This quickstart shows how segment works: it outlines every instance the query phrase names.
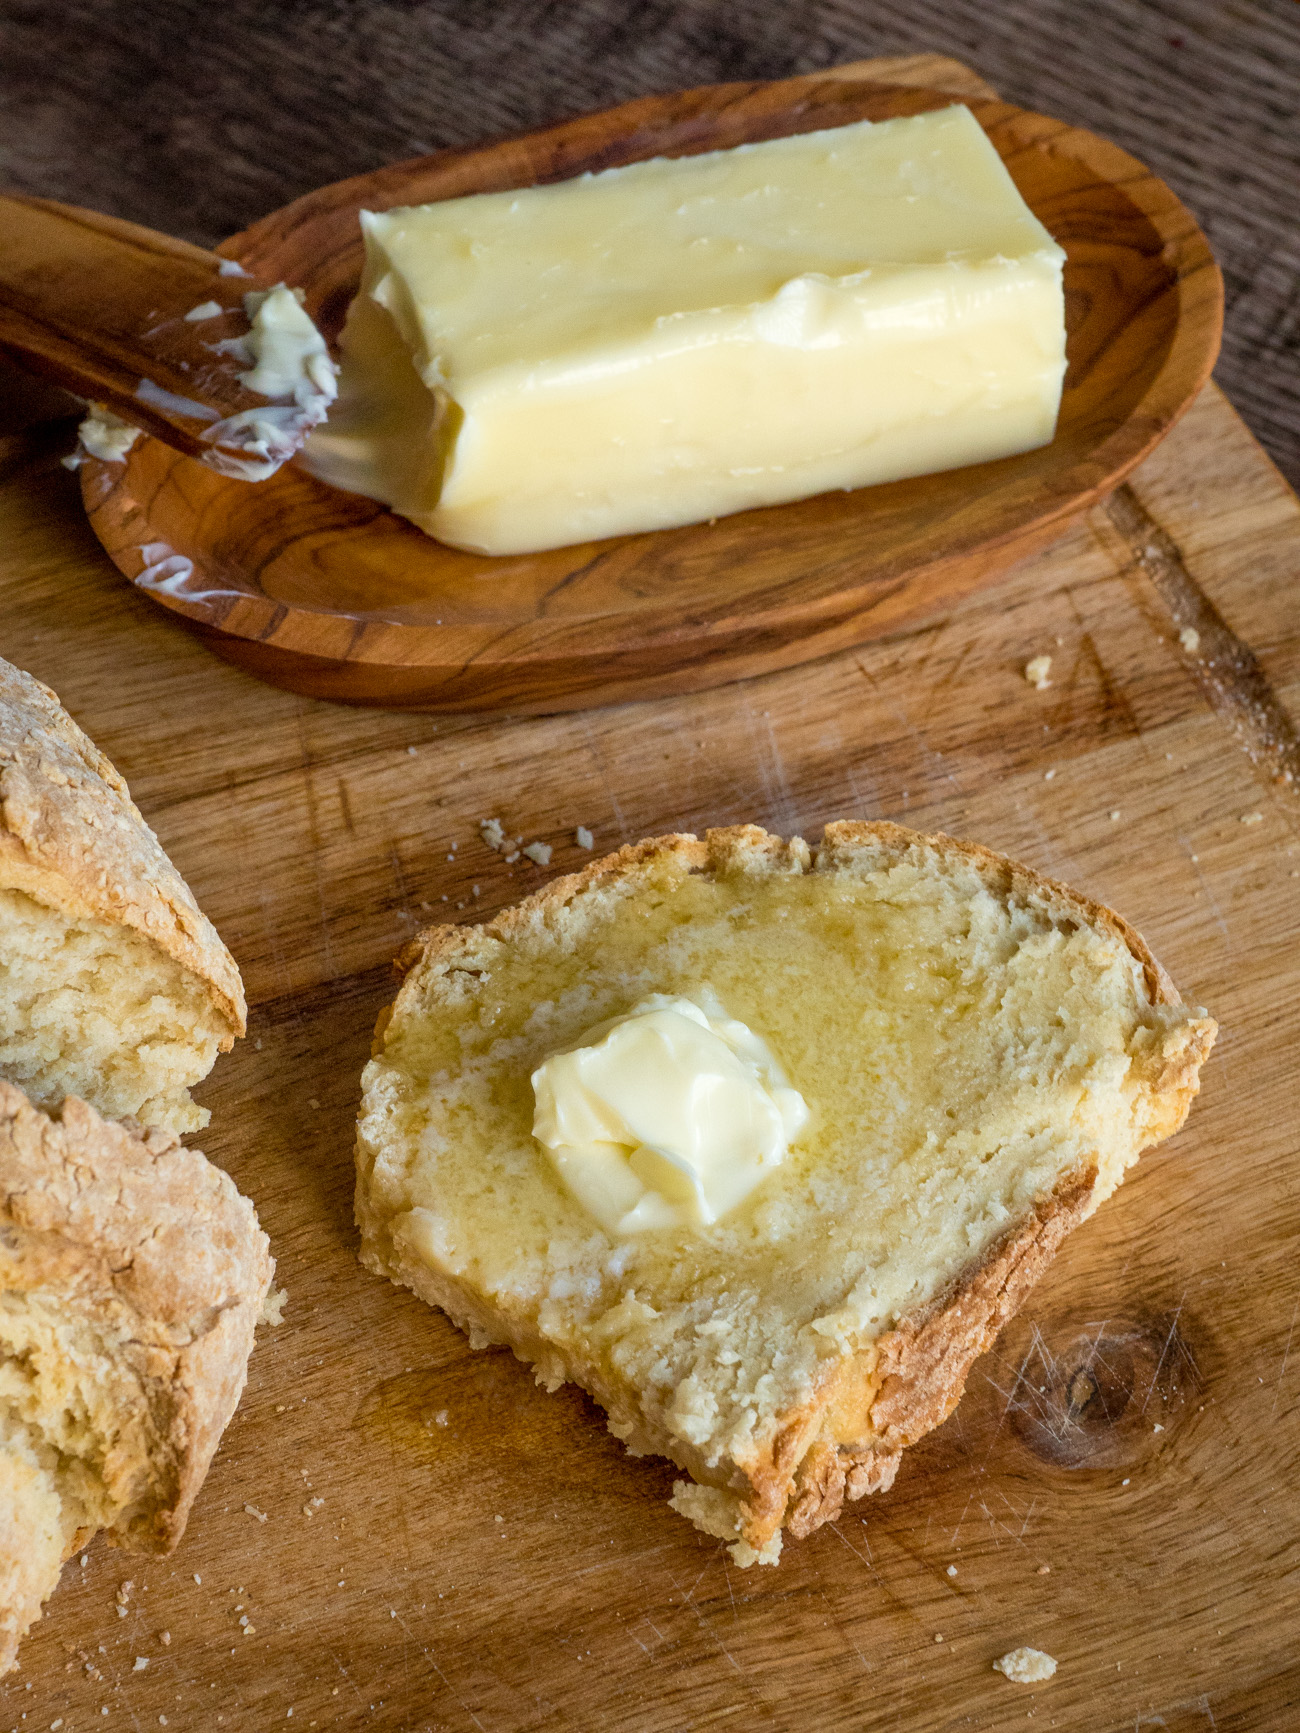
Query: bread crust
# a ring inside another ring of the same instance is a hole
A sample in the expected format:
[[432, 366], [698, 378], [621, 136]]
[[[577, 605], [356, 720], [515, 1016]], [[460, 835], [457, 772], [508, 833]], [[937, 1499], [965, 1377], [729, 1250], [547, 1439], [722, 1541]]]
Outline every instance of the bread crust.
[[[254, 1210], [226, 1174], [165, 1131], [105, 1120], [84, 1102], [69, 1097], [56, 1117], [41, 1111], [14, 1085], [0, 1080], [0, 1293], [23, 1302], [30, 1295], [71, 1323], [89, 1329], [138, 1394], [137, 1412], [125, 1415], [112, 1452], [109, 1500], [116, 1512], [108, 1531], [114, 1543], [154, 1552], [167, 1552], [177, 1544], [218, 1442], [243, 1390], [254, 1333], [275, 1269]], [[0, 1619], [0, 1674], [11, 1663], [21, 1629], [5, 1647], [5, 1622]], [[17, 1622], [26, 1630], [53, 1582]], [[66, 1550], [85, 1542], [81, 1531]]]
[[[945, 1292], [900, 1320], [867, 1348], [832, 1364], [807, 1405], [783, 1414], [769, 1445], [736, 1467], [725, 1484], [739, 1497], [739, 1536], [758, 1552], [783, 1525], [799, 1538], [838, 1515], [845, 1499], [889, 1489], [903, 1449], [946, 1419], [961, 1397], [967, 1374], [1043, 1273], [1068, 1232], [1092, 1212], [1116, 1183], [1093, 1166], [1068, 1174], [958, 1275]], [[479, 927], [433, 927], [410, 942], [395, 962], [407, 979], [376, 1027], [375, 1052], [381, 1053], [389, 1018], [436, 1006], [447, 974], [489, 966], [493, 953], [536, 930], [570, 923], [575, 905], [588, 896], [633, 895], [657, 880], [700, 872], [766, 874], [854, 871], [932, 858], [966, 864], [997, 897], [1037, 908], [1115, 938], [1133, 957], [1151, 1006], [1180, 1006], [1175, 986], [1139, 933], [1118, 914], [1092, 899], [980, 845], [887, 822], [842, 821], [828, 824], [817, 850], [750, 825], [710, 830], [702, 841], [692, 834], [672, 834], [631, 845], [553, 883]], [[720, 1483], [669, 1441], [641, 1439], [594, 1368], [567, 1366], [551, 1342], [494, 1312], [455, 1278], [379, 1252], [385, 1235], [365, 1196], [365, 1173], [359, 1166], [357, 1208], [366, 1264], [413, 1287], [477, 1339], [504, 1342], [548, 1379], [577, 1381], [609, 1410], [619, 1436], [671, 1459], [705, 1483]], [[1199, 1088], [1199, 1071], [1218, 1030], [1212, 1018], [1190, 1013], [1168, 1034], [1161, 1068], [1142, 1099], [1142, 1147], [1179, 1129]], [[839, 1437], [825, 1435], [831, 1409], [840, 1414]], [[844, 1441], [844, 1411], [860, 1421]]]
[[131, 799], [125, 780], [65, 711], [56, 694], [24, 671], [0, 660], [0, 888], [20, 890], [71, 919], [91, 919], [130, 927], [205, 984], [226, 1029], [219, 1046], [226, 1052], [246, 1028], [246, 1004], [240, 975], [231, 955]]

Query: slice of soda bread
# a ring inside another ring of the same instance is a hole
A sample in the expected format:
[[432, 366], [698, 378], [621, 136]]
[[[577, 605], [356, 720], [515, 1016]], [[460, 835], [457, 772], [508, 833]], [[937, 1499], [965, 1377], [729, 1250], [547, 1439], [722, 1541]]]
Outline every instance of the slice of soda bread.
[[[601, 1403], [631, 1452], [664, 1454], [688, 1473], [672, 1503], [705, 1530], [731, 1541], [738, 1563], [775, 1562], [783, 1527], [800, 1537], [839, 1513], [843, 1500], [890, 1486], [903, 1448], [940, 1423], [958, 1402], [969, 1367], [1011, 1315], [1067, 1233], [1113, 1191], [1143, 1148], [1172, 1134], [1184, 1121], [1217, 1025], [1184, 1004], [1138, 934], [1106, 908], [980, 847], [883, 823], [835, 823], [815, 851], [748, 826], [643, 842], [558, 882], [481, 927], [431, 929], [399, 959], [407, 978], [378, 1027], [359, 1117], [357, 1211], [364, 1263], [444, 1309], [477, 1345], [507, 1343], [550, 1388], [572, 1379]], [[651, 994], [711, 993], [769, 1046], [812, 1114], [806, 1130], [745, 1204], [704, 1228], [608, 1234], [564, 1188], [533, 1137], [533, 1069]]]
[[18, 1643], [55, 1587], [63, 1561], [102, 1528], [120, 1545], [166, 1553], [178, 1541], [217, 1444], [242, 1392], [254, 1333], [275, 1269], [252, 1205], [225, 1174], [166, 1132], [107, 1122], [81, 1101], [67, 1098], [57, 1119], [36, 1108], [14, 1085], [0, 1081], [0, 1676], [13, 1665]]
[[138, 811], [121, 776], [63, 709], [56, 695], [30, 676], [0, 660], [0, 1076], [17, 1084], [41, 1105], [53, 1106], [72, 1093], [112, 1118], [128, 1116], [181, 1133], [204, 1126], [209, 1114], [190, 1099], [189, 1090], [246, 1028], [243, 987], [233, 959]]

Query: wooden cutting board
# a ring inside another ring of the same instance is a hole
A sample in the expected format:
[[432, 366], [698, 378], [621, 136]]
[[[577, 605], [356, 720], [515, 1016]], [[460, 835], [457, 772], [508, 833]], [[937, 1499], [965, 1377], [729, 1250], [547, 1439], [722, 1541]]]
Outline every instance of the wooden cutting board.
[[[93, 540], [60, 455], [68, 424], [0, 442], [0, 653], [48, 680], [113, 760], [240, 961], [252, 1005], [249, 1035], [200, 1092], [214, 1112], [203, 1145], [257, 1202], [289, 1294], [283, 1326], [262, 1332], [247, 1391], [176, 1555], [152, 1561], [95, 1544], [73, 1564], [0, 1695], [0, 1730], [349, 1728], [559, 1730], [1066, 1728], [1255, 1733], [1300, 1723], [1300, 1285], [1296, 1039], [1300, 989], [1300, 747], [1300, 507], [1213, 385], [1133, 481], [1055, 545], [933, 623], [825, 662], [694, 696], [547, 719], [451, 719], [340, 709], [270, 689], [214, 659], [125, 585]], [[654, 832], [748, 819], [814, 838], [830, 817], [883, 816], [976, 838], [1109, 901], [1142, 928], [1183, 989], [1223, 1024], [1192, 1119], [1067, 1246], [971, 1381], [957, 1414], [906, 1457], [895, 1488], [747, 1574], [667, 1508], [672, 1468], [629, 1458], [573, 1389], [547, 1397], [505, 1352], [473, 1353], [445, 1318], [359, 1269], [351, 1223], [351, 1125], [372, 1019], [393, 990], [388, 958], [431, 917], [468, 921], [501, 909], [549, 875], [482, 846], [479, 819], [554, 845], [550, 874], [583, 864], [573, 830], [590, 827], [600, 851]], [[1050, 1685], [1018, 1688], [990, 1670], [995, 1657], [1025, 1642], [1059, 1659]], [[953, 64], [921, 59], [881, 69], [968, 92], [984, 88]], [[1051, 685], [1036, 691], [1021, 671], [1037, 654], [1052, 656]]]

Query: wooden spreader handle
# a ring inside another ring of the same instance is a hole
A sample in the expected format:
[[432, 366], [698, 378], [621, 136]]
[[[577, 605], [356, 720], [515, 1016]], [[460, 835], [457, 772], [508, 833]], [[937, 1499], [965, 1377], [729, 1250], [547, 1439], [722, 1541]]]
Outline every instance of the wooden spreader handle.
[[[140, 226], [73, 206], [33, 198], [0, 196], [0, 350], [20, 365], [92, 400], [188, 455], [210, 458], [214, 445], [201, 436], [218, 422], [268, 402], [240, 383], [238, 375], [249, 363], [216, 347], [249, 331], [242, 296], [261, 285], [236, 265], [209, 251]], [[206, 316], [196, 320], [185, 316], [206, 307]]]

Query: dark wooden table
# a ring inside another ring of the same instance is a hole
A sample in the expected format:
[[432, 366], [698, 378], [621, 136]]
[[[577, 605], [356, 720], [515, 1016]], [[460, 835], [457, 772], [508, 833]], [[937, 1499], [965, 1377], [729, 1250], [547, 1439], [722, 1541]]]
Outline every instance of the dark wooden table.
[[274, 6], [259, 0], [0, 0], [0, 185], [118, 214], [209, 245], [306, 190], [394, 159], [484, 138], [654, 91], [714, 81], [774, 78], [868, 55], [949, 53], [977, 69], [1008, 99], [1110, 135], [1167, 179], [1203, 223], [1226, 273], [1228, 312], [1219, 381], [1294, 486], [1300, 478], [1300, 8], [1291, 0], [766, 0], [302, 0]]
[[[48, 680], [115, 762], [242, 966], [251, 1029], [200, 1092], [214, 1113], [202, 1145], [258, 1203], [290, 1298], [283, 1330], [262, 1332], [247, 1391], [177, 1554], [129, 1559], [96, 1541], [65, 1578], [0, 1695], [0, 1731], [354, 1729], [361, 1733], [667, 1733], [752, 1726], [773, 1733], [1007, 1733], [1027, 1725], [1091, 1733], [1281, 1733], [1300, 1724], [1300, 1276], [1293, 1249], [1300, 1194], [1295, 1103], [1300, 999], [1299, 508], [1212, 386], [1133, 480], [1048, 549], [938, 620], [813, 666], [677, 699], [555, 718], [433, 717], [349, 710], [276, 691], [217, 661], [121, 579], [91, 535], [62, 455], [71, 426], [19, 435], [0, 401], [0, 653]], [[490, 916], [541, 881], [542, 869], [487, 852], [477, 822], [489, 814], [556, 847], [550, 875], [584, 863], [574, 826], [594, 829], [597, 847], [743, 817], [815, 838], [827, 818], [872, 815], [976, 837], [1119, 906], [1224, 1030], [1190, 1125], [1069, 1246], [977, 1372], [953, 1420], [911, 1451], [896, 1489], [746, 1576], [666, 1508], [671, 1468], [628, 1458], [573, 1389], [547, 1396], [506, 1354], [475, 1354], [443, 1317], [360, 1270], [350, 1215], [356, 1080], [398, 945], [428, 919]], [[703, 78], [760, 77], [931, 46], [969, 61], [1010, 97], [1108, 132], [1168, 177], [1203, 219], [1228, 270], [1232, 308], [1222, 381], [1288, 471], [1300, 480], [1294, 224], [1300, 8], [1272, 6], [907, 0], [872, 5], [474, 0], [474, 4], [0, 0], [0, 179], [211, 241], [315, 184], [409, 153]], [[1041, 1692], [1007, 1684], [990, 1661], [1024, 1640], [1049, 1648], [1062, 1667]], [[1051, 688], [1027, 685], [1026, 659], [1052, 654]]]

